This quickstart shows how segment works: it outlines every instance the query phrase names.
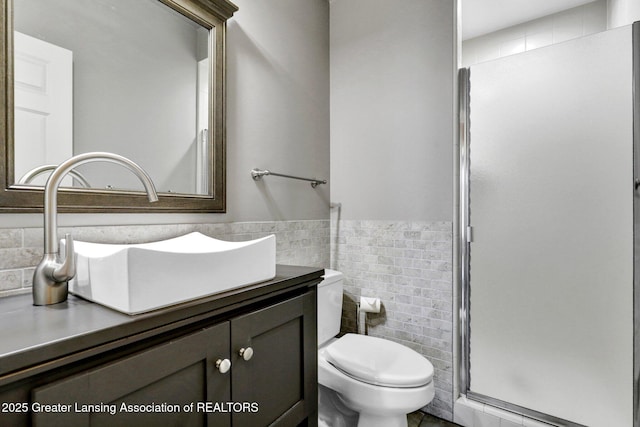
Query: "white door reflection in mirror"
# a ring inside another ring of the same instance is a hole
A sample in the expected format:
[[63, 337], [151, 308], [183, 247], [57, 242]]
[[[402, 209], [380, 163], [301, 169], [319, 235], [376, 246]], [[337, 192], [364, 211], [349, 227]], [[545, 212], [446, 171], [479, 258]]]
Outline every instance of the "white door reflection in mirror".
[[209, 194], [208, 182], [209, 172], [208, 174], [209, 156], [208, 144], [209, 112], [209, 58], [198, 61], [198, 66], [197, 81], [197, 117], [196, 168], [196, 192], [199, 194]]
[[[16, 181], [26, 173], [36, 167], [44, 165], [56, 165], [73, 156], [72, 136], [73, 132], [72, 90], [73, 82], [72, 69], [73, 53], [69, 50], [15, 31], [14, 35], [15, 63], [14, 77], [15, 105], [15, 145], [15, 173]], [[35, 177], [32, 183], [41, 185], [45, 184], [48, 173]], [[68, 186], [72, 185], [71, 178], [66, 178], [62, 185]]]

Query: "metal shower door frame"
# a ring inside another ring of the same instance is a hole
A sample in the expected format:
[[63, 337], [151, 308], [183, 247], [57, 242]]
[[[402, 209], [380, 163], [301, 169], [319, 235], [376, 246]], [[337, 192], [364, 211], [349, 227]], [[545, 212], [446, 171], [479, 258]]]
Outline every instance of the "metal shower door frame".
[[[575, 427], [584, 427], [582, 425], [474, 392], [470, 390], [470, 277], [470, 244], [473, 238], [470, 223], [470, 110], [471, 69], [461, 68], [458, 75], [459, 146], [459, 208], [458, 273], [459, 280], [458, 287], [460, 298], [458, 318], [458, 346], [460, 353], [458, 360], [458, 390], [469, 399], [558, 426]], [[633, 255], [633, 317], [634, 321], [633, 366], [633, 427], [640, 427], [640, 242], [639, 238], [640, 234], [640, 21], [633, 23], [632, 33], [633, 77], [633, 173], [635, 181], [633, 192], [633, 240], [634, 244]]]

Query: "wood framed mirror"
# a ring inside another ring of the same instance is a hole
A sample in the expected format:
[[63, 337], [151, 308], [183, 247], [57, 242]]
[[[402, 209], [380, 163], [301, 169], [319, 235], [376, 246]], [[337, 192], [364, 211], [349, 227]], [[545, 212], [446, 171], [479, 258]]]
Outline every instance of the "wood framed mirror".
[[226, 0], [97, 0], [81, 2], [74, 0], [0, 0], [0, 162], [0, 212], [38, 212], [42, 210], [44, 184], [51, 169], [73, 155], [93, 151], [108, 151], [130, 158], [146, 170], [156, 185], [160, 198], [158, 203], [148, 204], [145, 192], [135, 177], [116, 165], [94, 163], [81, 166], [66, 178], [59, 190], [59, 210], [66, 212], [225, 212], [225, 45], [226, 21], [238, 8]]

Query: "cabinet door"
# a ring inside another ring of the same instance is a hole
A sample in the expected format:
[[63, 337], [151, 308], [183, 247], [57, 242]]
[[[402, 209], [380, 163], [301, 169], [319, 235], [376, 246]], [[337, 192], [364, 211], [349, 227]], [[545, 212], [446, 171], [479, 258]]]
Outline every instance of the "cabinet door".
[[[295, 426], [308, 420], [310, 425], [317, 424], [317, 354], [316, 321], [316, 294], [315, 290], [306, 294], [266, 308], [231, 320], [232, 384], [232, 401], [236, 404], [257, 404], [257, 410], [233, 412], [233, 427], [280, 426]], [[248, 361], [239, 355], [240, 349], [253, 349], [253, 355]]]
[[[177, 339], [69, 378], [35, 389], [32, 393], [32, 401], [41, 404], [63, 404], [70, 405], [67, 412], [33, 412], [33, 426], [147, 426], [230, 426], [230, 414], [218, 412], [207, 412], [206, 402], [226, 402], [230, 400], [230, 373], [222, 374], [215, 367], [215, 360], [229, 358], [229, 322], [224, 323]], [[92, 404], [94, 411], [82, 412], [89, 409]], [[137, 407], [128, 405], [144, 405]]]

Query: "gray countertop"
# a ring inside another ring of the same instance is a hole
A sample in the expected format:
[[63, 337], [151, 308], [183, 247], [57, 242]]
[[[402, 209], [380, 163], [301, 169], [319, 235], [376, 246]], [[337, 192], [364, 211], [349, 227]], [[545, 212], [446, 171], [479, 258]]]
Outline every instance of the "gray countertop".
[[302, 287], [319, 283], [324, 270], [320, 268], [277, 265], [275, 278], [269, 281], [183, 303], [140, 315], [127, 315], [71, 295], [66, 302], [48, 306], [33, 306], [31, 294], [0, 298], [0, 385], [19, 379], [21, 370], [32, 369], [54, 359], [66, 358], [72, 361], [77, 353], [89, 354], [108, 350], [110, 344], [135, 335], [141, 339], [161, 333], [165, 330], [174, 329], [232, 309], [249, 301], [258, 301]]

